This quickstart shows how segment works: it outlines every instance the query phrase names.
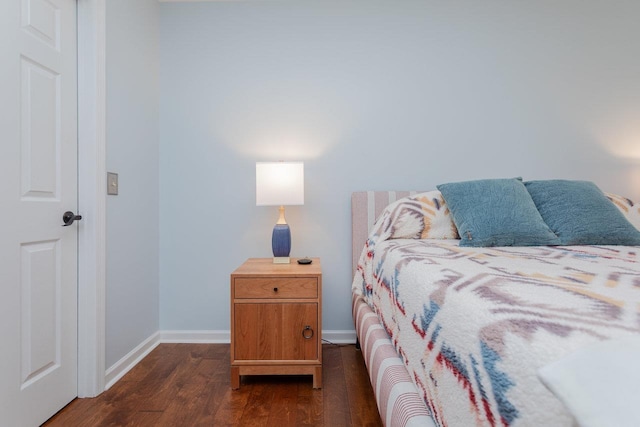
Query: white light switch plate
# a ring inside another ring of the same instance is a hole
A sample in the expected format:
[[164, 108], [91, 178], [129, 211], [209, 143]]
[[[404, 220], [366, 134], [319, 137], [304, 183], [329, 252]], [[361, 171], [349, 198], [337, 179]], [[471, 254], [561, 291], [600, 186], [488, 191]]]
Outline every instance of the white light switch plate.
[[118, 195], [118, 174], [109, 172], [107, 174], [107, 194], [110, 195]]

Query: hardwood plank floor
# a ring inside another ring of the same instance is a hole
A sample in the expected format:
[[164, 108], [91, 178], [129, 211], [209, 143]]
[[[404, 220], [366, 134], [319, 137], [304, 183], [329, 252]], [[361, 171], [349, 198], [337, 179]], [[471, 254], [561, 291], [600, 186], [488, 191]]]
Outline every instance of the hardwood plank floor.
[[233, 391], [230, 387], [229, 344], [161, 344], [111, 388], [96, 398], [74, 400], [46, 423], [45, 427], [102, 426], [273, 426], [281, 427], [294, 426], [369, 426], [373, 427], [382, 425], [361, 353], [352, 345], [341, 346], [323, 345], [323, 389], [312, 390], [312, 376], [246, 376], [242, 378], [241, 389]]

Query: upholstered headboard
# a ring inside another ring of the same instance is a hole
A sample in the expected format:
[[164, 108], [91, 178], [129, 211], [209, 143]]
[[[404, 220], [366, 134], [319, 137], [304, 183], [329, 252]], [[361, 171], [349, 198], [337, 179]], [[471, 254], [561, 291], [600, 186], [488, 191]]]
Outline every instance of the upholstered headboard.
[[[352, 272], [354, 274], [360, 254], [368, 236], [369, 231], [378, 217], [387, 206], [401, 198], [421, 193], [417, 191], [361, 191], [352, 193], [351, 203], [352, 219]], [[640, 230], [640, 203], [635, 203], [629, 199], [613, 194], [605, 193], [608, 198], [616, 205], [630, 223]]]
[[352, 273], [355, 273], [355, 269], [357, 265], [358, 259], [368, 236], [369, 231], [377, 218], [387, 205], [401, 198], [420, 193], [419, 191], [361, 191], [352, 193], [351, 201], [352, 223]]

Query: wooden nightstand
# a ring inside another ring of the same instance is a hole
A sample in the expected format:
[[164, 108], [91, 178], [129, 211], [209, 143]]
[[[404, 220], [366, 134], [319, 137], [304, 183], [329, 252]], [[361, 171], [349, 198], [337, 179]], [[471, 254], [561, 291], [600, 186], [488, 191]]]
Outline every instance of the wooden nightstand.
[[293, 257], [290, 264], [273, 264], [271, 258], [250, 258], [231, 274], [231, 385], [234, 390], [240, 388], [240, 375], [313, 375], [313, 388], [322, 388], [322, 320], [322, 276], [320, 259], [314, 257], [311, 265], [299, 265]]

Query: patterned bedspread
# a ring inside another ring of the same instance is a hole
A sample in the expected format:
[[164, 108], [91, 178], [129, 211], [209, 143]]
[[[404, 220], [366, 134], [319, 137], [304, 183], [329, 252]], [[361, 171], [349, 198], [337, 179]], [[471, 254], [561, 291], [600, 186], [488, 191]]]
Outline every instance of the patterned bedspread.
[[640, 247], [602, 246], [483, 248], [460, 248], [457, 240], [415, 239], [387, 239], [374, 233], [370, 237], [360, 259], [352, 291], [362, 295], [377, 313], [433, 414], [435, 421], [442, 426], [499, 425], [564, 426], [573, 424], [571, 415], [536, 377], [539, 368], [593, 342], [640, 335]]

